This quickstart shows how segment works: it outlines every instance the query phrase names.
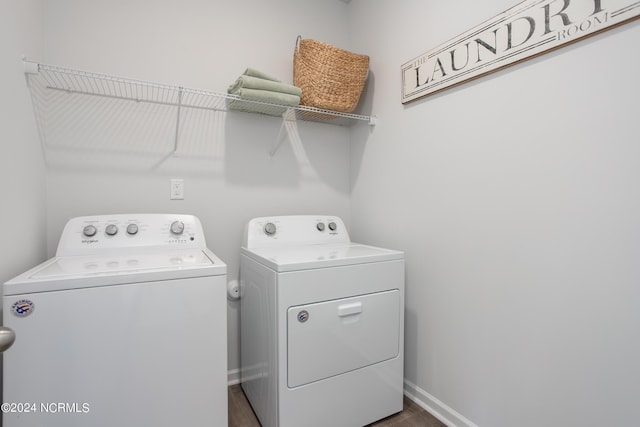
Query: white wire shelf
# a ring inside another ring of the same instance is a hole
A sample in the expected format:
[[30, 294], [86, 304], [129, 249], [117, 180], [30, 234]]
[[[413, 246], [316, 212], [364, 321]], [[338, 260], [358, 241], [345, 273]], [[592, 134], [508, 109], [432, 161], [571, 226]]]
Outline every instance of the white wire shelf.
[[229, 107], [229, 101], [239, 101], [251, 105], [255, 113], [267, 112], [279, 107], [288, 110], [283, 116], [286, 120], [294, 120], [308, 121], [343, 126], [349, 126], [355, 123], [364, 122], [372, 125], [376, 125], [376, 117], [338, 112], [303, 106], [289, 107], [281, 105], [243, 99], [236, 95], [201, 90], [137, 80], [25, 61], [25, 71], [30, 78], [36, 78], [41, 80], [44, 87], [49, 90], [115, 99], [171, 106], [182, 108], [236, 112]]

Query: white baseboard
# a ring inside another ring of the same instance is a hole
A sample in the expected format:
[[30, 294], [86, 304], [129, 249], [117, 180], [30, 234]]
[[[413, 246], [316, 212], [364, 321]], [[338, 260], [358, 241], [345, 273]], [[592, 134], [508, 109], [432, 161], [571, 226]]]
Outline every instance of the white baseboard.
[[410, 399], [449, 427], [478, 427], [477, 425], [460, 414], [427, 392], [416, 385], [405, 379], [404, 382], [404, 394]]
[[230, 386], [235, 385], [240, 383], [240, 369], [234, 369], [228, 371], [228, 385]]

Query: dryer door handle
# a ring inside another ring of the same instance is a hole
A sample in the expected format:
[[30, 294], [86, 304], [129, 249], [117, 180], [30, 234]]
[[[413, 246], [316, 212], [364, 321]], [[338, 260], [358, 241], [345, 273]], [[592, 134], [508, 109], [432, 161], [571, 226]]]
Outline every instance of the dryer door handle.
[[0, 327], [0, 353], [4, 352], [11, 347], [15, 340], [15, 332], [11, 329], [7, 327]]
[[361, 313], [362, 311], [362, 302], [354, 302], [356, 303], [351, 303], [338, 306], [338, 316], [343, 317]]

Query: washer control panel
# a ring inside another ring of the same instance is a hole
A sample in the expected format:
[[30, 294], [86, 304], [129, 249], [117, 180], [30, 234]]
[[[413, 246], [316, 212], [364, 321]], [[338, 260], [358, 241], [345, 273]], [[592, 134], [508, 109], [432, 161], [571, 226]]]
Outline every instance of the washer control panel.
[[345, 225], [339, 217], [316, 215], [297, 215], [293, 216], [283, 216], [254, 218], [246, 226], [243, 245], [248, 248], [294, 244], [298, 245], [307, 244], [342, 243], [349, 243], [350, 241]]
[[198, 218], [192, 215], [172, 214], [118, 214], [114, 215], [105, 215], [78, 217], [70, 219], [67, 223], [62, 233], [56, 254], [58, 256], [82, 255], [97, 251], [129, 248], [170, 247], [206, 248], [206, 244], [202, 226]]

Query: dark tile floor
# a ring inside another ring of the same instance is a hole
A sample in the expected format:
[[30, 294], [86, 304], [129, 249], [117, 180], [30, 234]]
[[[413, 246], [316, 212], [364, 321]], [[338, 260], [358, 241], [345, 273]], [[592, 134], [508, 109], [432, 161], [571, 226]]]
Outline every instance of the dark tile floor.
[[[403, 411], [399, 413], [369, 425], [368, 427], [446, 427], [444, 424], [409, 399], [405, 397]], [[229, 427], [261, 427], [239, 385], [229, 386]]]

